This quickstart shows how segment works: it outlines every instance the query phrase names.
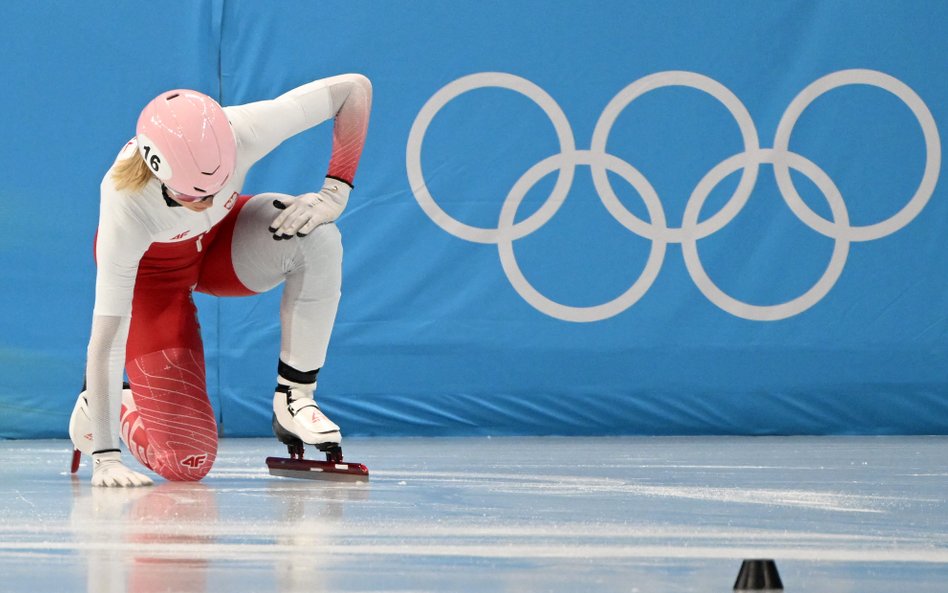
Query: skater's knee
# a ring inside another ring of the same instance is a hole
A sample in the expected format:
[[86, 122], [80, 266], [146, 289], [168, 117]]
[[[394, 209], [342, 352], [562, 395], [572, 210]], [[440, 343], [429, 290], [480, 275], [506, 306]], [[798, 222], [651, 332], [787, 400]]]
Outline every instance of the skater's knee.
[[341, 260], [342, 254], [342, 245], [341, 234], [335, 223], [329, 223], [320, 226], [315, 229], [300, 243], [308, 255], [331, 259], [337, 259]]
[[309, 236], [318, 236], [327, 241], [341, 242], [341, 234], [335, 222], [328, 222], [330, 223], [323, 224], [317, 227], [311, 232]]
[[217, 446], [216, 440], [212, 446], [195, 447], [176, 444], [171, 444], [158, 448], [152, 448], [148, 455], [150, 468], [164, 478], [171, 481], [194, 481], [201, 480], [211, 469], [216, 458]]
[[215, 460], [218, 446], [216, 426], [209, 413], [190, 415], [186, 412], [195, 412], [179, 402], [178, 406], [168, 406], [166, 401], [156, 408], [154, 399], [136, 398], [131, 390], [125, 390], [120, 417], [121, 435], [129, 450], [138, 461], [165, 479], [175, 481], [194, 481], [202, 479], [210, 470]]

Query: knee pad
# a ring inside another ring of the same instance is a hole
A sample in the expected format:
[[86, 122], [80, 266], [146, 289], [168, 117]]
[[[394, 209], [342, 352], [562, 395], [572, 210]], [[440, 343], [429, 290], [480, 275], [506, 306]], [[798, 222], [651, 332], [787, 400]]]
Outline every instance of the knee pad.
[[132, 454], [144, 465], [168, 480], [179, 481], [193, 481], [202, 479], [210, 470], [216, 458], [217, 444], [217, 425], [206, 392], [204, 378], [203, 357], [197, 352], [184, 348], [163, 350], [136, 358], [126, 367], [132, 387], [129, 397], [123, 397], [121, 416], [121, 435]]

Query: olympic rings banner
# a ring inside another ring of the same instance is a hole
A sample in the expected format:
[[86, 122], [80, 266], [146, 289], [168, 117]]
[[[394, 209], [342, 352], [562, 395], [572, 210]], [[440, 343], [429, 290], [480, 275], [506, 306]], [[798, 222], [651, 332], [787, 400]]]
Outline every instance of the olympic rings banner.
[[[171, 2], [159, 17], [131, 5], [88, 16], [81, 8], [3, 8], [7, 37], [23, 40], [3, 60], [43, 64], [42, 69], [8, 64], [7, 113], [25, 114], [7, 121], [6, 137], [22, 140], [4, 153], [2, 261], [4, 272], [0, 436], [62, 435], [84, 362], [94, 274], [87, 247], [95, 228], [98, 178], [132, 130], [140, 105], [163, 88], [192, 86], [230, 105], [269, 98], [310, 80], [343, 72], [363, 72], [376, 89], [370, 133], [348, 209], [339, 222], [345, 249], [343, 300], [316, 398], [348, 435], [499, 435], [948, 433], [948, 183], [943, 174], [942, 142], [948, 126], [948, 78], [944, 74], [948, 4], [936, 1], [625, 2], [450, 2], [373, 3], [289, 1], [273, 4], [211, 0], [205, 3]], [[197, 296], [207, 353], [209, 390], [224, 435], [267, 435], [279, 335], [279, 292], [241, 300]], [[326, 125], [286, 142], [252, 171], [245, 191], [311, 191], [328, 163], [332, 127]], [[61, 165], [38, 177], [34, 169], [59, 153]], [[76, 105], [84, 105], [96, 124], [75, 124]], [[13, 207], [13, 198], [30, 197], [44, 208]], [[50, 324], [27, 323], [36, 310], [48, 311]], [[23, 404], [23, 393], [40, 393], [39, 402]], [[51, 224], [50, 210], [66, 214]]]
[[[597, 321], [617, 315], [639, 300], [656, 279], [668, 243], [681, 243], [686, 266], [695, 284], [712, 303], [735, 316], [758, 321], [777, 320], [800, 314], [823, 298], [841, 276], [851, 241], [868, 241], [888, 236], [908, 224], [919, 214], [933, 194], [941, 166], [940, 138], [933, 116], [924, 102], [906, 84], [881, 72], [869, 70], [843, 70], [826, 75], [803, 89], [793, 100], [779, 121], [772, 149], [760, 149], [754, 120], [737, 97], [718, 82], [697, 73], [669, 71], [645, 76], [623, 89], [606, 107], [596, 124], [590, 150], [577, 150], [567, 118], [555, 101], [541, 89], [525, 79], [502, 73], [485, 73], [465, 76], [443, 87], [424, 105], [414, 123], [408, 139], [407, 168], [415, 199], [430, 218], [449, 234], [471, 242], [498, 244], [502, 266], [515, 290], [536, 309], [558, 319], [570, 321]], [[511, 89], [529, 98], [544, 110], [556, 132], [561, 151], [527, 169], [505, 198], [496, 230], [468, 226], [445, 213], [430, 193], [421, 165], [422, 140], [436, 113], [451, 100], [468, 91], [490, 87]], [[890, 92], [909, 108], [919, 124], [926, 144], [923, 177], [904, 207], [884, 221], [853, 227], [840, 191], [825, 172], [805, 157], [788, 149], [792, 129], [807, 106], [823, 94], [846, 85], [870, 85]], [[553, 217], [569, 193], [576, 165], [589, 165], [598, 197], [617, 222], [633, 233], [653, 242], [644, 271], [629, 290], [610, 302], [585, 308], [559, 304], [539, 293], [524, 276], [515, 259], [513, 242], [536, 231]], [[668, 228], [661, 200], [645, 176], [632, 165], [606, 152], [609, 133], [622, 110], [643, 94], [665, 87], [685, 87], [701, 90], [717, 100], [735, 117], [743, 143], [742, 151], [713, 167], [694, 188], [686, 205], [682, 227]], [[717, 287], [705, 272], [698, 255], [697, 242], [715, 233], [737, 217], [753, 192], [760, 164], [772, 164], [782, 199], [802, 223], [835, 242], [830, 263], [818, 282], [803, 295], [776, 305], [753, 305], [735, 299]], [[514, 222], [520, 203], [533, 185], [553, 171], [559, 171], [557, 184], [541, 208], [520, 223]], [[805, 174], [828, 200], [833, 220], [827, 220], [810, 208], [799, 195], [790, 175], [791, 168]], [[724, 178], [741, 169], [741, 182], [719, 211], [699, 224], [699, 214], [710, 193]], [[625, 208], [611, 186], [606, 171], [618, 173], [645, 202], [651, 222], [644, 221]]]

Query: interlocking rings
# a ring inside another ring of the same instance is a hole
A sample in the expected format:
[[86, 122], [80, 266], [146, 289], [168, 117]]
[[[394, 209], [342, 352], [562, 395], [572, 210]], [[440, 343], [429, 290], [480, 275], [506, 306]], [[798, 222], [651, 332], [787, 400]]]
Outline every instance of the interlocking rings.
[[[571, 126], [559, 106], [542, 88], [522, 78], [506, 73], [481, 73], [462, 77], [443, 87], [424, 104], [412, 126], [407, 143], [406, 166], [412, 192], [424, 212], [443, 230], [469, 242], [497, 244], [502, 267], [515, 290], [532, 306], [547, 315], [567, 321], [588, 322], [610, 318], [632, 306], [648, 291], [660, 272], [668, 242], [681, 244], [686, 267], [697, 287], [713, 304], [737, 317], [761, 321], [785, 319], [811, 308], [831, 290], [843, 271], [851, 242], [874, 240], [895, 233], [915, 218], [930, 199], [938, 180], [941, 158], [940, 138], [934, 118], [924, 102], [911, 88], [892, 76], [873, 70], [856, 69], [834, 72], [811, 83], [793, 99], [778, 124], [772, 149], [760, 148], [754, 121], [743, 104], [730, 90], [711, 78], [693, 72], [667, 71], [646, 76], [625, 87], [607, 105], [595, 126], [589, 150], [576, 150]], [[504, 200], [497, 228], [473, 227], [454, 219], [441, 209], [427, 187], [420, 162], [424, 135], [439, 110], [462, 93], [488, 86], [514, 90], [535, 102], [551, 120], [559, 142], [560, 152], [533, 165], [516, 182]], [[851, 226], [846, 205], [836, 185], [819, 166], [789, 149], [790, 135], [800, 115], [816, 98], [837, 87], [860, 84], [874, 86], [890, 92], [906, 104], [921, 126], [926, 150], [925, 168], [919, 186], [901, 211], [882, 221], [864, 226]], [[568, 194], [578, 165], [590, 166], [595, 187], [604, 206], [624, 228], [653, 242], [643, 271], [630, 288], [609, 302], [587, 307], [573, 307], [553, 301], [536, 290], [521, 272], [513, 250], [513, 242], [539, 229], [554, 216]], [[637, 98], [653, 90], [670, 86], [683, 86], [699, 90], [718, 100], [733, 116], [742, 137], [743, 151], [714, 166], [697, 185], [688, 200], [680, 228], [669, 228], [659, 196], [644, 175], [632, 165], [606, 152], [609, 134], [620, 113]], [[741, 211], [753, 191], [761, 164], [772, 164], [780, 193], [792, 212], [811, 229], [835, 241], [830, 261], [821, 278], [804, 294], [778, 305], [756, 305], [736, 300], [716, 286], [702, 266], [696, 242], [722, 229]], [[792, 168], [813, 181], [829, 204], [832, 220], [825, 219], [808, 207], [797, 192], [789, 172]], [[530, 189], [552, 171], [558, 171], [558, 179], [543, 205], [523, 221], [515, 222], [517, 210]], [[739, 170], [743, 170], [738, 186], [720, 210], [703, 221], [698, 220], [702, 205], [719, 181]], [[646, 206], [650, 221], [640, 219], [623, 206], [610, 185], [608, 171], [619, 175], [636, 190]]]

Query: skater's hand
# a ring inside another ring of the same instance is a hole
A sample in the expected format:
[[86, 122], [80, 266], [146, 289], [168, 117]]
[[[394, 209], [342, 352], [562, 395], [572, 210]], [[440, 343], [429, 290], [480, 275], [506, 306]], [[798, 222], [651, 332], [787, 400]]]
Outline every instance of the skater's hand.
[[108, 487], [132, 487], [153, 485], [152, 480], [145, 475], [127, 468], [121, 461], [120, 454], [117, 450], [93, 454], [93, 464], [92, 485]]
[[345, 183], [328, 177], [323, 187], [318, 193], [310, 193], [294, 196], [275, 194], [274, 206], [283, 211], [274, 219], [269, 228], [276, 240], [291, 239], [294, 235], [304, 237], [320, 225], [335, 221], [342, 213], [347, 203], [351, 187]]

